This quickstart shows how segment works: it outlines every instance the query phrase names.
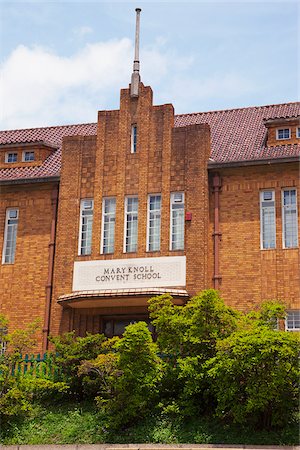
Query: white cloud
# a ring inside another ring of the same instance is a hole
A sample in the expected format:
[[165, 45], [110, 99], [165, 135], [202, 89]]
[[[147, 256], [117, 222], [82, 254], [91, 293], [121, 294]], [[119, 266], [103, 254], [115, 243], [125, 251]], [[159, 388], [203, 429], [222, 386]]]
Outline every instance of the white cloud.
[[132, 52], [131, 40], [123, 39], [118, 41], [111, 41], [104, 43], [88, 44], [77, 53], [69, 57], [61, 57], [45, 48], [20, 46], [15, 49], [1, 67], [1, 85], [0, 102], [2, 106], [1, 116], [1, 128], [10, 127], [35, 126], [80, 120], [81, 121], [96, 120], [96, 109], [94, 109], [92, 118], [90, 113], [86, 118], [83, 112], [91, 111], [90, 104], [96, 103], [105, 105], [105, 100], [113, 89], [118, 90], [130, 73], [129, 65]]
[[[0, 128], [5, 129], [97, 121], [97, 110], [118, 107], [119, 89], [129, 85], [132, 67], [133, 45], [130, 39], [124, 39], [88, 44], [75, 54], [68, 57], [63, 57], [43, 47], [34, 47], [18, 46], [0, 66], [1, 79], [0, 88]], [[142, 49], [142, 79], [145, 84], [151, 84], [154, 89], [156, 103], [173, 102], [178, 112], [189, 112], [191, 102], [198, 100], [197, 110], [201, 109], [201, 100], [210, 96], [236, 96], [252, 88], [247, 81], [233, 74], [215, 76], [203, 80], [192, 55], [179, 56], [156, 41], [153, 47]]]

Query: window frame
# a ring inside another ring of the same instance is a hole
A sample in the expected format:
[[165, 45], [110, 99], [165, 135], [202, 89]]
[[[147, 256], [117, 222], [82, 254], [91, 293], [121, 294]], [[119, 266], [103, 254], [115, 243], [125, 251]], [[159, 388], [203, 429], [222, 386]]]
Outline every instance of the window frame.
[[[285, 249], [294, 249], [299, 247], [299, 239], [298, 218], [297, 197], [297, 188], [295, 187], [292, 187], [288, 188], [283, 188], [281, 191], [281, 206], [282, 226], [282, 248]], [[295, 190], [296, 204], [295, 202], [296, 214], [296, 223], [297, 237], [297, 241], [296, 246], [291, 247], [287, 247], [286, 245], [285, 238], [285, 213], [284, 196], [284, 192], [291, 191], [291, 190]]]
[[136, 154], [137, 152], [137, 124], [132, 124], [131, 127], [131, 154]]
[[[286, 127], [282, 128], [277, 128], [276, 131], [276, 140], [290, 140], [291, 138], [291, 128], [289, 127]], [[281, 131], [282, 130], [289, 130], [289, 135], [288, 139], [287, 137], [280, 138], [279, 135], [279, 131]]]
[[[172, 251], [180, 251], [184, 250], [185, 244], [185, 214], [184, 216], [185, 210], [185, 194], [182, 190], [177, 192], [171, 192], [170, 195], [170, 231], [169, 250]], [[178, 248], [174, 249], [172, 248], [173, 242], [173, 232], [172, 234], [173, 226], [173, 210], [172, 208], [173, 204], [177, 204], [171, 200], [177, 194], [182, 194], [183, 198], [183, 244], [182, 248]]]
[[[288, 328], [288, 317], [289, 313], [292, 313], [299, 312], [300, 315], [300, 311], [297, 309], [291, 309], [286, 311], [287, 315], [285, 319], [285, 331], [292, 332], [296, 332], [300, 331], [300, 327], [298, 328]], [[295, 322], [294, 317], [293, 320], [293, 325]]]
[[[275, 189], [272, 188], [268, 189], [260, 190], [259, 194], [260, 212], [260, 249], [263, 250], [275, 250], [276, 248], [276, 200]], [[263, 239], [263, 209], [262, 205], [263, 199], [263, 193], [269, 191], [273, 192], [272, 193], [272, 198], [274, 202], [274, 247], [266, 247], [266, 249], [263, 245], [264, 240]]]
[[[15, 262], [16, 251], [17, 239], [17, 235], [19, 220], [19, 208], [15, 208], [11, 207], [6, 209], [5, 223], [4, 232], [4, 236], [2, 254], [2, 265], [7, 265], [16, 263]], [[5, 261], [6, 257], [7, 238], [8, 232], [8, 226], [11, 225], [7, 222], [10, 220], [9, 215], [10, 210], [11, 211], [16, 211], [18, 216], [14, 219], [17, 219], [15, 237], [14, 248], [13, 253], [13, 257], [9, 262]]]
[[[27, 150], [22, 152], [22, 162], [34, 162], [35, 160], [35, 151], [29, 150]], [[33, 159], [26, 160], [26, 154], [30, 154], [28, 153], [33, 154]]]
[[[124, 207], [124, 232], [123, 237], [124, 235], [123, 244], [123, 253], [136, 253], [138, 250], [138, 223], [139, 219], [138, 218], [139, 200], [138, 195], [132, 194], [134, 195], [129, 195], [125, 196]], [[127, 211], [128, 203], [128, 199], [130, 199], [131, 198], [136, 198], [137, 200], [137, 213], [136, 211], [137, 219], [137, 231], [136, 238], [137, 236], [136, 243], [136, 249], [134, 250], [127, 250], [126, 240], [127, 238], [127, 217], [129, 214]]]
[[[108, 197], [103, 197], [102, 202], [102, 214], [101, 233], [101, 239], [100, 250], [100, 254], [106, 255], [109, 254], [113, 254], [115, 250], [115, 235], [116, 215], [116, 197], [114, 196], [106, 196]], [[105, 201], [107, 201], [108, 200], [114, 200], [115, 202], [115, 207], [114, 218], [115, 220], [113, 238], [113, 251], [109, 252], [104, 252], [104, 228], [105, 220], [104, 222], [105, 212]]]
[[[10, 164], [17, 163], [18, 161], [18, 152], [6, 152], [5, 155], [5, 163]], [[16, 155], [16, 160], [14, 161], [9, 161], [9, 155]]]
[[[92, 201], [92, 213], [93, 211], [92, 218], [93, 216], [92, 223], [92, 229], [93, 230], [94, 209], [94, 199], [92, 198], [83, 198], [85, 199], [80, 199], [80, 212], [79, 227], [78, 252], [78, 256], [90, 256], [92, 252], [92, 236], [93, 235], [91, 235], [91, 245], [90, 253], [85, 254], [81, 253], [82, 235], [83, 215], [82, 213], [84, 209], [83, 210], [83, 205], [85, 201]], [[93, 233], [92, 232], [91, 230], [91, 234]]]
[[8, 333], [8, 329], [5, 325], [4, 327], [0, 328], [0, 356], [3, 356], [5, 354], [7, 347], [7, 340], [3, 339]]
[[[160, 252], [161, 248], [161, 229], [162, 209], [162, 194], [160, 193], [150, 193], [152, 194], [148, 194], [147, 203], [147, 224], [146, 243], [146, 251], [149, 252]], [[159, 249], [150, 249], [150, 198], [153, 197], [157, 197], [155, 196], [160, 196], [160, 218], [159, 237]]]

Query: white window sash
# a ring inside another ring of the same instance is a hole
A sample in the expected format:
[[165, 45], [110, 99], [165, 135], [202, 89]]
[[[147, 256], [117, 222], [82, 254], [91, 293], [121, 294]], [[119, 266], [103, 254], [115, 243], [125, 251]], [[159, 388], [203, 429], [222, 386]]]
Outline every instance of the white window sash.
[[102, 223], [101, 246], [101, 254], [107, 254], [114, 253], [115, 235], [116, 206], [116, 197], [107, 197], [103, 198], [102, 207]]
[[286, 331], [300, 331], [300, 311], [298, 310], [290, 310], [288, 311], [287, 312], [287, 316], [285, 320], [285, 327]]
[[276, 249], [276, 214], [275, 195], [275, 191], [270, 189], [271, 190], [266, 190], [272, 192], [272, 199], [273, 205], [270, 203], [268, 206], [268, 201], [265, 201], [263, 195], [265, 191], [260, 191], [260, 227], [261, 245], [261, 249], [265, 250], [270, 249]]
[[[91, 255], [92, 241], [93, 216], [94, 207], [94, 203], [92, 199], [82, 199], [80, 205], [80, 220], [79, 233], [78, 256]], [[84, 208], [84, 202], [92, 202], [92, 206], [90, 209]]]
[[[18, 158], [18, 153], [16, 152], [7, 152], [5, 155], [5, 163], [13, 163], [17, 162]], [[11, 157], [11, 155], [16, 155], [16, 159], [15, 157], [13, 161], [10, 161]]]
[[[276, 139], [279, 140], [283, 140], [290, 139], [291, 137], [291, 129], [286, 127], [287, 128], [281, 128], [276, 130]], [[280, 132], [281, 132], [285, 130], [288, 130], [288, 137], [282, 136], [284, 137], [280, 137]]]
[[[297, 202], [297, 193], [296, 188], [292, 188], [288, 189], [282, 189], [282, 233], [283, 248], [294, 248], [298, 247], [298, 225]], [[292, 195], [292, 191], [296, 192], [294, 198], [296, 203], [291, 203]], [[289, 196], [284, 195], [289, 192]], [[285, 200], [287, 201], [285, 205]]]
[[[161, 194], [152, 194], [148, 196], [148, 202], [147, 225], [147, 246], [146, 251], [160, 251], [161, 229]], [[156, 204], [156, 209], [150, 209], [152, 199]]]
[[[2, 258], [2, 264], [13, 264], [15, 261], [16, 244], [17, 236], [17, 232], [19, 216], [19, 210], [15, 208], [9, 208], [6, 212], [6, 220], [5, 225], [4, 238]], [[16, 218], [9, 217], [12, 211], [16, 211]]]
[[123, 249], [124, 253], [132, 253], [137, 251], [138, 237], [138, 196], [126, 196], [125, 199], [125, 204], [124, 235], [124, 242]]
[[[177, 193], [171, 193], [170, 210], [170, 250], [184, 250], [184, 223], [185, 225], [184, 218], [184, 192], [179, 192]], [[180, 203], [175, 202], [175, 195], [182, 195], [182, 202]]]
[[132, 154], [136, 153], [137, 149], [137, 125], [135, 124], [133, 124], [131, 128], [131, 152]]
[[34, 151], [24, 151], [22, 155], [22, 161], [25, 162], [31, 162], [35, 160], [35, 155]]

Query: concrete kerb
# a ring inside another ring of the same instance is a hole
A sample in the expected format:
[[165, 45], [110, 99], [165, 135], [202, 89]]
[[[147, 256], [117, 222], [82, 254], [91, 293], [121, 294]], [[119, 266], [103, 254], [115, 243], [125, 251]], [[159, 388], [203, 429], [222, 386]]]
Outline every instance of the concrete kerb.
[[122, 444], [118, 445], [114, 444], [93, 444], [89, 445], [71, 444], [69, 445], [0, 445], [0, 450], [130, 450], [203, 450], [207, 449], [230, 450], [235, 450], [239, 449], [252, 450], [300, 450], [300, 446], [273, 446], [265, 445], [267, 446], [259, 445], [232, 445], [212, 444], [208, 445], [188, 444], [167, 445], [161, 444]]

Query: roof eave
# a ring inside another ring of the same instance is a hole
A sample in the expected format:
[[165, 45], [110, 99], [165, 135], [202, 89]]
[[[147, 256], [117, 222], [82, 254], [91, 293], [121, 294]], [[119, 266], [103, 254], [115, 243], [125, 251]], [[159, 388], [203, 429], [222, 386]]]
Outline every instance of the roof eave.
[[247, 166], [268, 165], [279, 164], [284, 163], [295, 162], [299, 162], [300, 160], [300, 156], [290, 156], [292, 157], [272, 158], [265, 159], [245, 160], [236, 161], [222, 162], [211, 162], [213, 161], [208, 162], [208, 169], [217, 169], [226, 168], [243, 167]]
[[49, 182], [59, 182], [60, 180], [60, 176], [47, 176], [49, 177], [29, 178], [20, 178], [12, 179], [0, 180], [0, 185], [6, 185], [25, 184], [46, 183]]

